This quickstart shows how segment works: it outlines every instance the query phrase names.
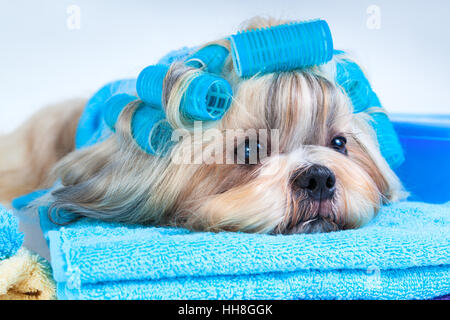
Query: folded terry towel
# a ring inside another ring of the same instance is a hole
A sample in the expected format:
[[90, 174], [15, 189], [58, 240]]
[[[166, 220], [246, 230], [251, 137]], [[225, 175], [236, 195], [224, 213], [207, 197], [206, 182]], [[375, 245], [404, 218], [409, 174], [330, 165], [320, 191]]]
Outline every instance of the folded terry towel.
[[368, 225], [360, 229], [318, 234], [278, 235], [191, 232], [184, 229], [172, 228], [127, 226], [107, 223], [85, 219], [67, 227], [59, 228], [49, 222], [47, 216], [47, 208], [41, 207], [41, 222], [50, 246], [54, 277], [57, 282], [58, 299], [69, 299], [414, 299], [424, 299], [450, 294], [450, 203], [439, 205], [409, 202], [404, 202], [384, 207], [376, 218]]
[[23, 234], [19, 232], [18, 223], [18, 219], [9, 211], [5, 208], [0, 205], [0, 261], [10, 257], [14, 255], [22, 245], [23, 241]]

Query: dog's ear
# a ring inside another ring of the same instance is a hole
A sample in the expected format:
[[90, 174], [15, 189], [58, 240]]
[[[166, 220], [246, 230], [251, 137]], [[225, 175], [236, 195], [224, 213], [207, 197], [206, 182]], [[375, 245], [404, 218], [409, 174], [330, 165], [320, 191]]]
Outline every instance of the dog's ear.
[[[362, 112], [360, 113], [353, 114], [352, 119], [352, 134], [357, 146], [353, 151], [357, 156], [354, 158], [361, 163], [358, 163], [365, 168], [376, 184], [380, 192], [383, 196], [383, 200], [385, 203], [398, 201], [407, 198], [408, 194], [405, 190], [401, 182], [382, 155], [379, 146], [375, 132], [370, 123], [370, 116]], [[348, 153], [352, 156], [352, 151]]]

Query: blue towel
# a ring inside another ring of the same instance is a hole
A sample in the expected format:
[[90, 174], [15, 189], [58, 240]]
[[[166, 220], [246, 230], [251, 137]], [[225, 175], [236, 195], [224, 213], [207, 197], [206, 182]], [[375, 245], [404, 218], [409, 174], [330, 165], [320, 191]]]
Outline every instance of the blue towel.
[[180, 61], [184, 60], [191, 54], [195, 52], [198, 48], [199, 47], [190, 47], [192, 48], [186, 47], [184, 47], [177, 50], [174, 50], [167, 54], [158, 61], [158, 64], [162, 64], [169, 65], [176, 61]]
[[424, 299], [450, 294], [450, 203], [439, 205], [409, 202], [404, 202], [384, 207], [376, 218], [368, 225], [360, 229], [318, 234], [278, 235], [262, 235], [225, 232], [221, 233], [193, 232], [178, 228], [128, 226], [84, 219], [70, 226], [59, 228], [47, 220], [47, 208], [41, 207], [41, 223], [50, 246], [52, 265], [60, 299]]
[[87, 103], [84, 111], [79, 121], [75, 138], [75, 144], [77, 149], [90, 146], [94, 144], [102, 141], [112, 133], [106, 124], [103, 119], [104, 105], [105, 101], [114, 95], [124, 93], [137, 96], [136, 89], [136, 79], [126, 79], [110, 82], [104, 86], [93, 95]]
[[1, 261], [10, 257], [13, 256], [22, 245], [23, 241], [23, 234], [19, 232], [18, 225], [18, 219], [9, 211], [5, 208], [0, 205], [0, 261]]

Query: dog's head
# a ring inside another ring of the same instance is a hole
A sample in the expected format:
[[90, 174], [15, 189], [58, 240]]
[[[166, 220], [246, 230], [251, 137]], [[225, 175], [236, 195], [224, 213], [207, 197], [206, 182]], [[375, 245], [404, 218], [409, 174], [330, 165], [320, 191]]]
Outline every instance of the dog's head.
[[[353, 114], [348, 100], [339, 88], [320, 73], [310, 70], [270, 74], [242, 81], [238, 84], [233, 105], [216, 130], [204, 130], [202, 136], [191, 135], [174, 149], [172, 160], [187, 150], [193, 151], [188, 160], [170, 164], [167, 169], [173, 173], [168, 184], [174, 186], [181, 180], [180, 175], [190, 178], [177, 189], [178, 199], [174, 216], [175, 220], [196, 229], [214, 229], [239, 230], [253, 232], [279, 232], [284, 233], [330, 231], [361, 226], [373, 217], [382, 203], [396, 199], [401, 194], [401, 185], [381, 155], [372, 129], [363, 114]], [[194, 157], [203, 151], [201, 161]]]
[[[402, 186], [381, 154], [373, 131], [368, 122], [368, 116], [353, 113], [349, 100], [333, 80], [333, 61], [323, 67], [257, 76], [249, 79], [239, 79], [234, 73], [229, 58], [222, 74], [233, 86], [235, 92], [232, 105], [226, 116], [212, 127], [185, 132], [168, 157], [162, 158], [150, 156], [138, 150], [129, 137], [129, 119], [136, 105], [127, 106], [120, 117], [116, 136], [97, 146], [77, 152], [62, 161], [57, 170], [65, 186], [54, 193], [56, 200], [54, 206], [104, 220], [179, 225], [198, 230], [226, 230], [252, 232], [291, 233], [329, 231], [359, 227], [371, 219], [383, 203], [396, 200], [402, 196]], [[176, 92], [168, 98], [168, 104], [178, 100]], [[170, 73], [179, 80], [180, 75], [175, 66]]]

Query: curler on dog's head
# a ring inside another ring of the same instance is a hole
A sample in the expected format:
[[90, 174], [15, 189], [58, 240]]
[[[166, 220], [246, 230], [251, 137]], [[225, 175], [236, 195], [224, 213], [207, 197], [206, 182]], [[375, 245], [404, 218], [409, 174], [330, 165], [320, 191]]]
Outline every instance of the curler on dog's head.
[[205, 71], [210, 73], [221, 74], [225, 61], [229, 54], [229, 50], [223, 46], [215, 44], [211, 44], [199, 50], [193, 54], [188, 57], [185, 61], [185, 65], [191, 67], [197, 68], [201, 68]]
[[[130, 125], [132, 138], [139, 147], [148, 154], [157, 155], [164, 155], [170, 149], [171, 143], [172, 128], [165, 118], [164, 112], [160, 109], [152, 107], [141, 102], [132, 115]], [[105, 103], [103, 116], [105, 122], [110, 129], [115, 131], [116, 124], [121, 112], [129, 103], [137, 100], [136, 97], [126, 94], [118, 94], [108, 99]]]
[[[343, 59], [336, 62], [336, 81], [343, 89], [349, 98], [353, 106], [354, 113], [367, 112], [371, 117], [371, 124], [376, 134], [381, 153], [391, 167], [392, 168], [397, 168], [405, 161], [404, 153], [395, 131], [375, 92], [373, 91], [369, 82], [361, 68], [353, 61]], [[336, 52], [337, 55], [342, 52]]]
[[169, 71], [169, 66], [160, 64], [149, 66], [142, 70], [137, 79], [136, 88], [137, 93], [140, 98], [145, 102], [155, 106], [162, 107], [163, 103], [162, 99], [163, 91], [164, 80], [168, 71]]
[[377, 138], [380, 148], [381, 153], [391, 167], [392, 168], [397, 168], [405, 161], [405, 157], [400, 143], [394, 128], [387, 115], [382, 108], [374, 108], [369, 110], [368, 114], [369, 113], [372, 119], [372, 126], [376, 132]]
[[211, 74], [202, 74], [192, 79], [183, 96], [180, 107], [181, 114], [186, 118], [193, 120], [202, 120], [211, 121], [220, 120], [225, 114], [231, 105], [232, 99], [232, 89], [229, 83], [222, 78]]
[[344, 90], [350, 99], [352, 103], [354, 110], [356, 113], [364, 111], [377, 101], [371, 101], [373, 98], [371, 87], [369, 82], [364, 73], [361, 69], [355, 62], [347, 60], [343, 60], [336, 63], [336, 81]]
[[[232, 101], [232, 89], [229, 83], [222, 78], [211, 74], [199, 71], [189, 83], [179, 105], [179, 111], [187, 120], [210, 121], [220, 120], [229, 108]], [[164, 80], [170, 67], [163, 65], [157, 65], [145, 68], [138, 77], [137, 84], [137, 92], [141, 99], [150, 104], [162, 108], [163, 104], [162, 100]]]
[[230, 37], [232, 56], [235, 72], [241, 77], [250, 77], [258, 73], [262, 74], [271, 72], [282, 71], [286, 71], [311, 66], [323, 64], [331, 60], [333, 55], [333, 45], [331, 33], [328, 24], [323, 20], [312, 21], [293, 23], [254, 30], [240, 32]]
[[128, 94], [122, 93], [124, 94], [118, 94], [113, 96], [106, 101], [104, 106], [103, 117], [105, 122], [109, 128], [113, 131], [115, 131], [115, 126], [120, 114], [125, 107], [127, 105], [131, 102], [137, 100], [137, 97]]
[[149, 154], [161, 156], [165, 155], [170, 149], [173, 144], [171, 140], [173, 130], [168, 122], [165, 118], [165, 114], [162, 110], [154, 108], [145, 104], [141, 104], [135, 111], [131, 120], [131, 130], [132, 136], [137, 145], [145, 152]]

